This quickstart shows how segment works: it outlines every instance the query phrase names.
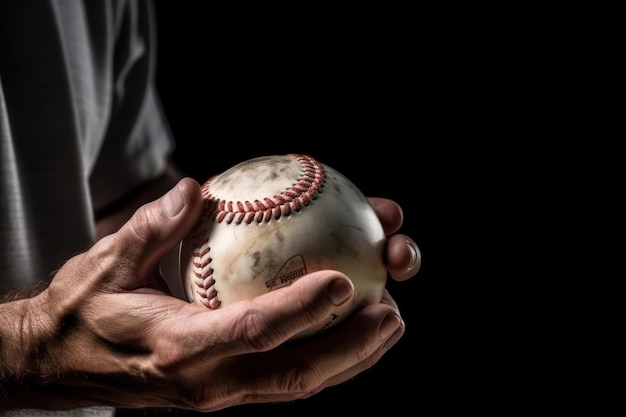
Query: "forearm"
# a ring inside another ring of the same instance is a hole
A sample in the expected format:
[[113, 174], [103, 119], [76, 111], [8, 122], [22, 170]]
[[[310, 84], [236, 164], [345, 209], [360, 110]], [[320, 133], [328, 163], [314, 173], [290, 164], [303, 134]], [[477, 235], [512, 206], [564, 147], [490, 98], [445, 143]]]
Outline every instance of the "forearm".
[[[62, 329], [54, 325], [48, 314], [33, 314], [32, 306], [40, 302], [42, 285], [6, 295], [0, 307], [0, 410], [20, 409], [25, 408], [58, 409], [68, 408], [66, 396], [76, 393], [62, 382], [67, 378], [63, 367], [55, 368], [56, 364], [62, 363], [54, 358], [62, 359], [59, 355], [66, 355], [70, 353], [58, 347], [64, 337]], [[89, 405], [86, 395], [84, 401], [85, 405]], [[81, 406], [80, 401], [72, 404]]]
[[33, 341], [38, 338], [36, 336], [38, 323], [33, 322], [30, 312], [30, 298], [24, 298], [0, 304], [0, 410], [25, 406], [31, 396], [30, 388], [37, 383], [38, 376], [42, 373], [38, 369], [41, 363], [41, 352], [37, 352], [37, 348]]
[[[30, 408], [55, 410], [106, 404], [98, 397], [105, 391], [87, 370], [91, 368], [89, 347], [82, 346], [75, 350], [70, 339], [77, 337], [77, 317], [74, 313], [74, 304], [64, 304], [70, 297], [50, 298], [47, 282], [42, 282], [40, 285], [12, 292], [1, 297], [0, 302], [0, 415], [2, 410]], [[79, 370], [74, 366], [71, 358], [79, 352], [83, 353]]]

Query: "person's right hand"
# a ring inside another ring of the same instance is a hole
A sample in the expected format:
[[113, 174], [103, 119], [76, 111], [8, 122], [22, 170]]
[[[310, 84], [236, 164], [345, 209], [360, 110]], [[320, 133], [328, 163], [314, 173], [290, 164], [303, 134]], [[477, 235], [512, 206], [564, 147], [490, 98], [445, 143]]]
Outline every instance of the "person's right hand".
[[186, 177], [166, 195], [141, 207], [118, 231], [100, 240], [87, 251], [72, 258], [58, 271], [47, 290], [22, 304], [23, 315], [16, 325], [15, 337], [4, 354], [15, 359], [11, 365], [10, 395], [4, 398], [3, 408], [29, 407], [59, 409], [90, 405], [110, 405], [124, 408], [167, 407], [212, 411], [239, 404], [291, 401], [311, 395], [328, 386], [343, 382], [375, 364], [403, 333], [404, 328], [395, 304], [385, 298], [379, 303], [363, 308], [335, 328], [311, 338], [286, 342], [305, 328], [324, 322], [331, 311], [351, 298], [354, 290], [348, 277], [336, 271], [318, 271], [284, 288], [216, 310], [185, 302], [149, 284], [159, 277], [158, 267], [160, 259], [189, 233], [199, 218], [202, 206], [200, 185]]

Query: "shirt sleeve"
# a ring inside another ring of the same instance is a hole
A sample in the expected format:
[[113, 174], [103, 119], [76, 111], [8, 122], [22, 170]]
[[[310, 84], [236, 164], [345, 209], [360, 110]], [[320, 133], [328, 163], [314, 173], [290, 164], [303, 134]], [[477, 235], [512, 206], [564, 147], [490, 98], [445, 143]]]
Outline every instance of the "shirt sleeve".
[[126, 2], [117, 13], [115, 25], [116, 31], [115, 51], [113, 57], [112, 110], [105, 136], [89, 178], [92, 201], [96, 210], [106, 206], [141, 184], [160, 175], [166, 167], [167, 159], [175, 147], [170, 128], [165, 117], [155, 85], [156, 45], [156, 32], [154, 11], [150, 2]]

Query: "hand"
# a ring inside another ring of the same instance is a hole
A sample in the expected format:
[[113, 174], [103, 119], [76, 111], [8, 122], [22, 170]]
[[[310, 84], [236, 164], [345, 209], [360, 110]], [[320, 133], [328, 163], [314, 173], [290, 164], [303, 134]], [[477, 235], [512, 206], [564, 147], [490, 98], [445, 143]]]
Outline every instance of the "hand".
[[[335, 271], [318, 271], [284, 289], [209, 312], [201, 306], [185, 302], [150, 284], [160, 277], [158, 267], [160, 258], [189, 233], [197, 221], [202, 207], [200, 185], [186, 177], [164, 197], [143, 206], [118, 231], [103, 238], [89, 250], [70, 259], [58, 272], [47, 290], [29, 300], [24, 322], [29, 324], [20, 349], [29, 360], [29, 369], [16, 374], [28, 376], [28, 395], [10, 397], [12, 407], [69, 408], [86, 405], [104, 404], [127, 408], [140, 407], [169, 407], [212, 411], [239, 404], [290, 401], [309, 396], [325, 388], [345, 381], [375, 364], [404, 333], [404, 326], [394, 301], [386, 292], [380, 303], [363, 308], [335, 329], [309, 339], [285, 342], [304, 329], [324, 321], [334, 307], [348, 301], [354, 292], [347, 276]], [[419, 251], [400, 234], [389, 237], [387, 252], [390, 276], [398, 280], [407, 279], [419, 269]], [[399, 207], [388, 199], [371, 199], [388, 233], [397, 231], [403, 219]]]

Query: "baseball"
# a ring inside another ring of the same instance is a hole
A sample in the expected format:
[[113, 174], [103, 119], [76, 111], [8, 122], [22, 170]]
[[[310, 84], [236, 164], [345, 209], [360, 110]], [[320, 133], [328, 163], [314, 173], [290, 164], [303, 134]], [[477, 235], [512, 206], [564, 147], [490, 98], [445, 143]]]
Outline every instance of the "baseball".
[[187, 300], [201, 305], [208, 309], [215, 309], [271, 291], [276, 291], [313, 271], [324, 269], [335, 269], [344, 273], [352, 280], [355, 290], [352, 302], [335, 310], [326, 322], [299, 334], [297, 338], [316, 334], [339, 323], [357, 308], [380, 301], [385, 287], [387, 272], [383, 262], [385, 235], [379, 220], [368, 200], [353, 183], [337, 171], [310, 156], [298, 154], [257, 157], [243, 162], [209, 179], [202, 186], [205, 205], [201, 219], [195, 228], [182, 242], [180, 248], [180, 272], [184, 293]]

